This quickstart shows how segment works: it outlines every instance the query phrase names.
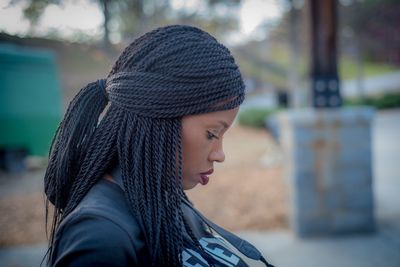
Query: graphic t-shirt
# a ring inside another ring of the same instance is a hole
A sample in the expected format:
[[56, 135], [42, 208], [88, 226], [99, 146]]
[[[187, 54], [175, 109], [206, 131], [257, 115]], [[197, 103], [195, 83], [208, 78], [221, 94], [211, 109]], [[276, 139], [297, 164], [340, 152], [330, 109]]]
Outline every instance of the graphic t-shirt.
[[[199, 241], [201, 245], [205, 250], [214, 260], [214, 265], [217, 266], [249, 266], [244, 263], [242, 259], [229, 250], [227, 245], [224, 240], [220, 237], [212, 237], [208, 238], [203, 237]], [[209, 266], [206, 260], [198, 253], [191, 249], [185, 249], [182, 254], [183, 266], [188, 267], [198, 267]]]
[[[193, 232], [198, 239], [205, 252], [214, 260], [213, 264], [216, 266], [234, 266], [243, 267], [248, 266], [238, 255], [234, 253], [229, 243], [216, 233], [211, 228], [206, 226], [194, 212], [187, 206], [183, 204], [182, 208], [186, 219]], [[188, 267], [198, 267], [209, 266], [206, 260], [197, 252], [191, 249], [186, 249], [182, 252], [183, 266]]]

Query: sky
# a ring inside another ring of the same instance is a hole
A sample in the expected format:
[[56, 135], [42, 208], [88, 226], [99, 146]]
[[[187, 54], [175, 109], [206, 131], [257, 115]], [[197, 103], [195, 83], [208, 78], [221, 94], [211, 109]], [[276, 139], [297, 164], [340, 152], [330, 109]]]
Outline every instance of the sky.
[[[99, 7], [94, 1], [86, 0], [65, 0], [64, 6], [49, 5], [41, 17], [38, 26], [36, 27], [35, 35], [42, 36], [52, 32], [58, 30], [62, 37], [67, 38], [72, 37], [77, 31], [87, 35], [100, 37], [102, 32], [103, 15]], [[231, 36], [232, 42], [239, 42], [239, 40], [245, 40], [259, 37], [256, 29], [259, 24], [265, 20], [274, 20], [280, 17], [283, 11], [282, 0], [243, 0], [239, 10], [240, 24], [240, 28], [239, 32]], [[14, 5], [10, 5], [10, 0], [0, 0], [0, 30], [11, 34], [24, 35], [28, 33], [29, 29], [29, 22], [24, 18], [23, 13], [24, 1], [21, 1]], [[191, 6], [198, 0], [173, 0], [173, 6], [179, 7], [179, 5]], [[113, 41], [118, 42], [118, 35]]]

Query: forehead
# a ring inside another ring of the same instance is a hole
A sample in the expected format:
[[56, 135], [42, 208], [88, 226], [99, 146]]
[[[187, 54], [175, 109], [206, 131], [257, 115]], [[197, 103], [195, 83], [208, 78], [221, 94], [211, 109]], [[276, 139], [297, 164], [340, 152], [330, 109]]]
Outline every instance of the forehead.
[[239, 109], [239, 107], [237, 107], [233, 109], [214, 112], [196, 115], [187, 116], [183, 118], [183, 121], [194, 123], [205, 124], [218, 124], [226, 128], [230, 126], [235, 118], [237, 113]]

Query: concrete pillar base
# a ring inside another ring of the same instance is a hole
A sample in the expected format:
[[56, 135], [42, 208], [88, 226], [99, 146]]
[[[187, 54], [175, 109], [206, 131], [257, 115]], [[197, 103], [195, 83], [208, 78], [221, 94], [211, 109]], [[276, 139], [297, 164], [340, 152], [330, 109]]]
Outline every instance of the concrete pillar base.
[[285, 152], [286, 162], [286, 173], [291, 193], [291, 227], [298, 236], [329, 235], [371, 231], [375, 229], [372, 183], [372, 166], [371, 129], [374, 111], [371, 107], [348, 108], [319, 110], [312, 109], [291, 110], [278, 114], [276, 118], [280, 129], [280, 141]]

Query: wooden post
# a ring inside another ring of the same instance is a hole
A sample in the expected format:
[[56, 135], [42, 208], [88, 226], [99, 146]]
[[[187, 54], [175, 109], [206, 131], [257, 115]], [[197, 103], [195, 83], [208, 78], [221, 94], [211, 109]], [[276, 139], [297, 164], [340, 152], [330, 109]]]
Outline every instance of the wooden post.
[[337, 0], [326, 0], [322, 1], [316, 0], [310, 0], [309, 4], [311, 19], [311, 74], [313, 105], [316, 108], [329, 108], [340, 107], [342, 104], [342, 100], [340, 94], [340, 86], [337, 68]]

